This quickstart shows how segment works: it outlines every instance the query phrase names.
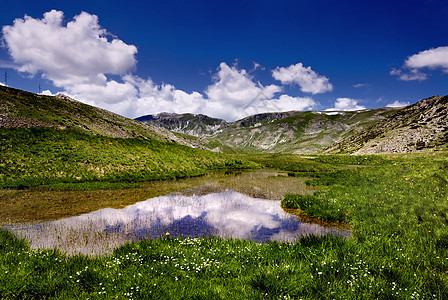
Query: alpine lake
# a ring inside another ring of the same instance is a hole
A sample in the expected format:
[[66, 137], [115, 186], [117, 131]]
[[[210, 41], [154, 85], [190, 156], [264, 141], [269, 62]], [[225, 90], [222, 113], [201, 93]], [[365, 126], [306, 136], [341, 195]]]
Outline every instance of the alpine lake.
[[0, 225], [27, 240], [33, 249], [51, 249], [56, 248], [70, 255], [83, 254], [91, 256], [98, 256], [110, 253], [116, 248], [126, 243], [144, 239], [218, 236], [224, 238], [252, 240], [258, 242], [278, 241], [283, 242], [293, 242], [306, 235], [339, 235], [349, 237], [349, 227], [322, 222], [316, 219], [307, 218], [298, 211], [281, 208], [280, 200], [287, 194], [312, 194], [316, 189], [305, 184], [306, 178], [296, 177], [288, 177], [286, 172], [261, 170], [263, 171], [216, 171], [204, 176], [173, 180], [145, 182], [117, 188], [86, 190], [64, 190], [47, 187], [39, 187], [23, 190], [3, 190], [0, 196]]

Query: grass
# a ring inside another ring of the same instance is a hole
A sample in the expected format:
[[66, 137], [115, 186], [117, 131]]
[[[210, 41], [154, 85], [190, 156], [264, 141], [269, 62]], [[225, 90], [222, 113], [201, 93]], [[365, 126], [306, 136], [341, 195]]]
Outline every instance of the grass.
[[325, 161], [321, 162], [310, 158], [292, 154], [280, 154], [277, 153], [273, 154], [239, 154], [232, 156], [240, 159], [248, 160], [252, 161], [266, 168], [279, 169], [279, 170], [295, 172], [314, 172], [329, 171], [333, 171], [338, 169], [338, 167], [332, 164]]
[[[178, 178], [202, 175], [212, 169], [228, 169], [257, 168], [256, 164], [237, 159], [229, 158], [219, 154], [176, 144], [154, 140], [113, 138], [101, 136], [95, 136], [71, 130], [62, 130], [51, 128], [30, 128], [10, 129], [0, 128], [0, 188], [25, 188], [38, 185], [50, 184], [56, 187], [67, 188], [69, 183], [105, 182], [104, 188], [110, 187], [110, 183], [123, 182], [132, 182]], [[92, 187], [97, 188], [98, 184]]]
[[[79, 256], [69, 257], [56, 251], [30, 250], [27, 244], [5, 231], [0, 231], [0, 299], [56, 298], [61, 299], [170, 299], [176, 298], [197, 299], [431, 299], [448, 299], [448, 155], [440, 152], [426, 155], [391, 155], [357, 168], [345, 169], [339, 172], [312, 172], [316, 177], [308, 182], [320, 190], [312, 196], [289, 196], [283, 204], [290, 207], [298, 207], [312, 216], [323, 219], [350, 222], [353, 235], [348, 239], [333, 236], [307, 237], [296, 243], [274, 243], [259, 244], [249, 241], [227, 240], [216, 238], [192, 239], [177, 239], [167, 238], [124, 245], [111, 255], [94, 258]], [[352, 157], [330, 157], [310, 160], [318, 164], [320, 159], [331, 159], [334, 169], [342, 165], [352, 164]], [[267, 157], [262, 158], [267, 165]], [[292, 167], [285, 163], [284, 168]]]

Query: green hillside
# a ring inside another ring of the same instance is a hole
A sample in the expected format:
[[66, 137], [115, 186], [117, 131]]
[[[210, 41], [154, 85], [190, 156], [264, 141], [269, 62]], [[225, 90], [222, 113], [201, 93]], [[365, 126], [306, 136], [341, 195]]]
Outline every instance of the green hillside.
[[187, 142], [164, 130], [158, 130], [133, 120], [63, 97], [42, 96], [6, 87], [0, 87], [0, 187], [24, 187], [45, 184], [82, 183], [98, 181], [107, 182], [137, 181], [174, 178], [204, 174], [208, 169], [254, 167], [255, 164], [232, 159], [212, 152], [181, 145], [175, 141]]
[[64, 95], [50, 96], [38, 95], [16, 89], [0, 86], [0, 127], [5, 128], [21, 128], [44, 127], [74, 130], [94, 135], [99, 135], [113, 137], [131, 138], [135, 137], [142, 138], [151, 138], [161, 140], [167, 140], [170, 138], [157, 129], [148, 126], [144, 126], [140, 123], [113, 113], [83, 103], [72, 99]]

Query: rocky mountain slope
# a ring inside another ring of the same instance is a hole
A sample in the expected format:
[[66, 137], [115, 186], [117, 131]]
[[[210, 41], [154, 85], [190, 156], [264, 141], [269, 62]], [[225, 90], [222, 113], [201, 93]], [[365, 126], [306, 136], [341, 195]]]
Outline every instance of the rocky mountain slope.
[[310, 112], [294, 111], [278, 113], [266, 113], [250, 116], [234, 122], [227, 122], [223, 120], [210, 118], [202, 115], [182, 114], [161, 114], [153, 116], [145, 116], [137, 119], [149, 124], [162, 127], [178, 133], [189, 134], [195, 136], [195, 142], [206, 146], [216, 151], [229, 152], [256, 152], [263, 153], [272, 152], [295, 153], [317, 153], [337, 142], [385, 118], [396, 110], [391, 108], [381, 108], [370, 110], [343, 112]]
[[55, 96], [50, 96], [38, 95], [24, 91], [4, 86], [0, 86], [0, 128], [18, 128], [49, 127], [80, 131], [88, 134], [111, 137], [128, 138], [153, 139], [161, 141], [173, 141], [182, 144], [194, 147], [200, 147], [191, 141], [178, 137], [171, 132], [161, 127], [142, 123], [99, 108], [94, 107], [80, 102], [62, 94]]
[[217, 132], [227, 127], [229, 123], [224, 120], [216, 118], [212, 118], [201, 114], [196, 115], [194, 114], [189, 114], [162, 113], [154, 115], [148, 115], [136, 118], [135, 120], [145, 123], [155, 125], [175, 132], [182, 133], [198, 137], [214, 135]]
[[448, 143], [448, 96], [435, 96], [430, 98], [424, 99], [412, 105], [403, 108], [394, 112], [385, 118], [360, 131], [327, 148], [325, 152], [334, 153], [370, 154], [379, 153], [399, 153], [414, 152], [426, 149], [433, 149], [444, 148]]

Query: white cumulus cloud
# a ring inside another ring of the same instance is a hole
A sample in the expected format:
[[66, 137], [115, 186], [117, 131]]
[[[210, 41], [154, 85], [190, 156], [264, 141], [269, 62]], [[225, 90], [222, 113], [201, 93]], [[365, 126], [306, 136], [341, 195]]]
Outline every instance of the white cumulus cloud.
[[417, 69], [424, 68], [431, 68], [429, 69], [442, 68], [446, 72], [448, 72], [448, 47], [439, 47], [420, 52], [407, 58], [405, 62], [405, 66], [409, 68]]
[[[129, 45], [113, 36], [100, 26], [97, 16], [84, 11], [66, 23], [63, 12], [53, 10], [44, 14], [42, 19], [27, 16], [14, 20], [13, 24], [2, 28], [4, 42], [13, 61], [14, 68], [22, 72], [34, 75], [38, 73], [50, 81], [64, 93], [73, 98], [98, 107], [104, 108], [129, 117], [134, 117], [168, 111], [178, 113], [201, 113], [229, 120], [233, 120], [260, 112], [313, 109], [318, 104], [310, 97], [294, 97], [287, 95], [278, 95], [282, 90], [281, 86], [273, 84], [264, 86], [253, 78], [246, 70], [222, 62], [213, 76], [211, 84], [201, 93], [194, 91], [190, 93], [178, 89], [170, 84], [157, 84], [149, 77], [145, 79], [132, 74], [136, 67], [137, 48], [133, 45]], [[303, 91], [315, 94], [330, 90], [332, 86], [325, 77], [320, 76], [308, 67], [308, 69], [299, 64], [286, 68], [278, 68], [272, 72], [283, 82], [298, 83]], [[259, 63], [254, 63], [254, 70], [263, 68]], [[286, 78], [287, 73], [291, 73], [290, 79]], [[51, 94], [50, 90], [42, 94]]]
[[282, 82], [282, 84], [298, 84], [302, 92], [314, 94], [329, 92], [333, 90], [333, 85], [329, 81], [327, 77], [319, 75], [309, 67], [304, 67], [302, 63], [297, 63], [286, 68], [284, 67], [277, 67], [272, 73], [273, 78]]
[[281, 87], [274, 85], [263, 87], [259, 84], [258, 85], [252, 80], [244, 69], [238, 70], [236, 66], [232, 67], [223, 62], [220, 65], [217, 72], [214, 77], [214, 84], [210, 85], [205, 92], [210, 100], [215, 101], [224, 102], [238, 106], [245, 106], [253, 100], [257, 98], [264, 99], [268, 99], [273, 98], [274, 94], [281, 91]]
[[326, 111], [350, 111], [363, 110], [367, 108], [361, 105], [358, 105], [358, 100], [349, 98], [337, 98], [333, 108], [326, 109]]
[[181, 90], [176, 89], [175, 86], [168, 84], [163, 84], [159, 85], [155, 83], [149, 78], [145, 80], [142, 79], [137, 76], [131, 76], [129, 75], [124, 77], [127, 83], [132, 84], [137, 89], [138, 93], [131, 105], [134, 116], [139, 116], [147, 114], [153, 114], [162, 112], [185, 113], [201, 113], [207, 103], [203, 97], [203, 95], [197, 92], [188, 93]]
[[403, 102], [396, 100], [394, 102], [390, 103], [387, 105], [386, 106], [386, 107], [390, 107], [395, 108], [402, 107], [410, 105], [410, 102]]
[[427, 68], [432, 70], [434, 69], [441, 68], [443, 72], [448, 73], [448, 47], [445, 46], [422, 51], [416, 54], [410, 56], [406, 59], [402, 68], [400, 69], [392, 69], [390, 73], [392, 75], [398, 76], [398, 79], [406, 81], [418, 80], [420, 81], [428, 79], [428, 74], [421, 72], [421, 69]]
[[231, 67], [223, 62], [218, 68], [216, 74], [213, 75], [213, 83], [205, 89], [204, 95], [198, 92], [188, 93], [177, 89], [172, 85], [167, 84], [157, 85], [150, 79], [144, 80], [135, 76], [125, 76], [124, 79], [136, 87], [138, 91], [138, 100], [134, 101], [133, 105], [133, 109], [139, 115], [166, 111], [178, 113], [200, 113], [229, 120], [236, 120], [254, 114], [268, 112], [276, 112], [290, 110], [305, 110], [314, 108], [317, 104], [314, 100], [308, 97], [291, 97], [287, 95], [282, 95], [278, 98], [274, 95], [282, 89], [278, 86], [272, 85], [264, 87], [260, 84], [255, 83], [244, 69], [239, 69], [235, 66]]
[[135, 68], [137, 61], [135, 57], [137, 50], [136, 46], [126, 44], [117, 38], [110, 39], [111, 35], [98, 24], [98, 16], [83, 12], [74, 17], [72, 21], [64, 22], [64, 14], [60, 11], [52, 10], [44, 14], [42, 19], [37, 19], [27, 16], [14, 20], [13, 26], [3, 26], [2, 31], [6, 46], [19, 71], [34, 75], [40, 71], [43, 77], [51, 80], [56, 87], [62, 88], [63, 92], [74, 98], [96, 106], [106, 108], [121, 113], [127, 113], [129, 108], [126, 102], [137, 94], [135, 87], [126, 82], [120, 82], [108, 79], [107, 75], [123, 75]]
[[318, 106], [318, 105], [312, 98], [308, 97], [294, 97], [287, 95], [282, 95], [279, 97], [274, 99], [270, 99], [261, 101], [257, 101], [248, 106], [242, 111], [237, 115], [237, 119], [242, 118], [248, 115], [252, 115], [261, 113], [272, 112], [277, 112], [297, 110], [297, 111], [310, 110]]
[[134, 68], [136, 64], [135, 55], [138, 49], [132, 45], [128, 45], [117, 39], [108, 40], [109, 34], [99, 25], [97, 16], [84, 12], [74, 17], [74, 19], [65, 25], [63, 21], [63, 12], [53, 10], [44, 14], [42, 19], [37, 19], [27, 16], [15, 20], [13, 26], [4, 26], [2, 31], [6, 45], [14, 62], [20, 65], [19, 71], [34, 74], [41, 70], [45, 77], [53, 81], [56, 86], [61, 87], [77, 84], [90, 83], [105, 84], [106, 78], [103, 74], [122, 74]]

